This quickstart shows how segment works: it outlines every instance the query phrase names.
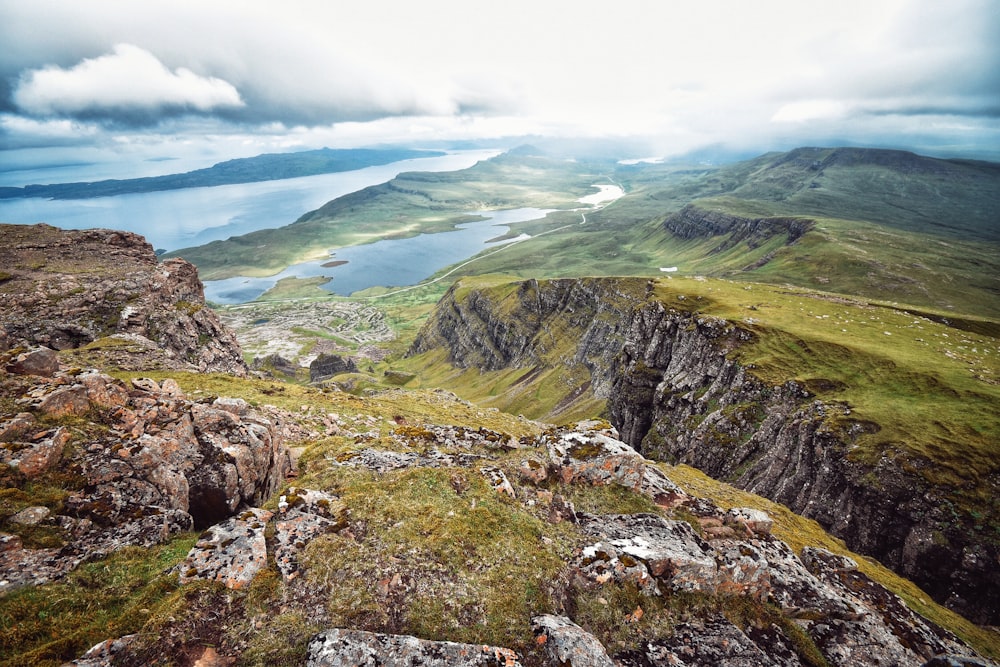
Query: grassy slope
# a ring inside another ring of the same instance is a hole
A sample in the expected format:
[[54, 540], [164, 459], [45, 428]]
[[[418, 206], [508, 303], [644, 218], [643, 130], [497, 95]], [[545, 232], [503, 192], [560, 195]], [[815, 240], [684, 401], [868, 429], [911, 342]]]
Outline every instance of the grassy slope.
[[[573, 227], [517, 245], [470, 265], [459, 273], [511, 272], [523, 277], [554, 277], [594, 275], [658, 275], [660, 267], [678, 266], [681, 274], [737, 277], [755, 281], [792, 284], [980, 316], [1000, 317], [1000, 167], [989, 163], [956, 163], [889, 151], [859, 153], [845, 149], [799, 149], [712, 170], [665, 165], [620, 168], [614, 176], [628, 189], [628, 196], [589, 216], [587, 225]], [[720, 251], [726, 236], [681, 239], [666, 232], [662, 220], [691, 202], [697, 207], [752, 219], [787, 215], [815, 221], [813, 229], [789, 246], [782, 234], [753, 246], [744, 242]], [[813, 163], [829, 161], [830, 165], [814, 170]]]
[[[754, 374], [775, 385], [793, 379], [803, 382], [821, 399], [848, 402], [855, 418], [876, 422], [882, 429], [862, 437], [851, 456], [871, 463], [884, 454], [896, 457], [901, 466], [913, 467], [951, 498], [957, 507], [1000, 540], [1000, 503], [988, 481], [1000, 471], [1000, 355], [999, 324], [978, 318], [954, 323], [964, 328], [939, 323], [940, 313], [913, 311], [811, 290], [722, 280], [660, 279], [653, 296], [672, 307], [722, 318], [754, 332], [756, 340], [734, 353], [741, 363], [755, 365]], [[450, 368], [442, 351], [433, 351], [404, 362], [407, 370], [418, 373], [423, 386], [443, 386], [470, 400], [532, 417], [562, 421], [598, 413], [603, 403], [586, 390], [570, 405], [566, 399], [584, 386], [589, 376], [584, 367], [567, 365], [563, 359], [572, 358], [579, 332], [566, 328], [561, 346], [551, 347], [541, 369], [511, 369], [487, 373]], [[490, 289], [494, 302], [502, 304], [510, 288], [487, 277], [468, 280], [467, 285]], [[551, 332], [568, 326], [557, 315], [546, 327]]]

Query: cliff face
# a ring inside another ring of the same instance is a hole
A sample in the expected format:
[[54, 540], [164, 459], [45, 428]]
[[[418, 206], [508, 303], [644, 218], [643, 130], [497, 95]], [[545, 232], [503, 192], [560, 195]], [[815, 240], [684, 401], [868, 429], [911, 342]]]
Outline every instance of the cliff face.
[[954, 516], [949, 504], [917, 474], [907, 472], [888, 455], [873, 465], [853, 461], [849, 454], [857, 437], [879, 427], [852, 418], [848, 405], [818, 401], [800, 384], [767, 385], [726, 355], [754, 337], [750, 331], [697, 313], [697, 303], [680, 309], [647, 297], [647, 282], [634, 279], [527, 281], [513, 290], [453, 291], [446, 296], [412, 348], [415, 353], [444, 345], [454, 365], [488, 370], [546, 365], [586, 366], [594, 394], [606, 399], [609, 416], [626, 442], [652, 457], [692, 465], [717, 478], [776, 501], [819, 523], [855, 550], [870, 555], [919, 584], [937, 600], [979, 622], [1000, 622], [1000, 574], [995, 566], [1000, 555], [996, 545], [979, 536], [967, 518]]
[[131, 233], [108, 230], [65, 231], [45, 225], [6, 225], [0, 226], [0, 330], [0, 342], [20, 340], [58, 350], [75, 349], [113, 335], [134, 348], [144, 348], [144, 355], [126, 354], [116, 360], [126, 368], [155, 367], [246, 375], [247, 370], [237, 341], [212, 310], [205, 307], [204, 292], [195, 267], [181, 258], [158, 262], [151, 246], [140, 236]]
[[705, 210], [689, 204], [679, 211], [668, 216], [663, 223], [664, 228], [679, 239], [728, 235], [718, 247], [714, 248], [712, 252], [721, 252], [744, 242], [751, 248], [757, 247], [772, 236], [784, 234], [788, 244], [793, 243], [810, 229], [813, 224], [811, 220], [789, 217], [746, 218], [719, 211]]

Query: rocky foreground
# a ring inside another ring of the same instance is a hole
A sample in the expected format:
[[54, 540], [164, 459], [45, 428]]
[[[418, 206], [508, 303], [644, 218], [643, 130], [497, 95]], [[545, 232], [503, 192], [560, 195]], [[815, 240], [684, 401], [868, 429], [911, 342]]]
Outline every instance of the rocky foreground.
[[[558, 539], [569, 545], [530, 621], [534, 639], [518, 638], [515, 648], [424, 639], [371, 630], [391, 624], [372, 619], [312, 635], [300, 660], [307, 665], [392, 664], [719, 665], [841, 665], [989, 664], [952, 634], [912, 613], [898, 597], [859, 571], [855, 560], [814, 547], [797, 554], [771, 534], [772, 519], [752, 507], [723, 510], [707, 500], [691, 497], [669, 479], [669, 473], [621, 442], [606, 422], [556, 429], [518, 440], [491, 430], [438, 426], [398, 427], [375, 447], [363, 445], [372, 434], [332, 426], [356, 445], [326, 460], [325, 466], [367, 476], [374, 484], [413, 471], [443, 470], [453, 479], [455, 503], [449, 514], [474, 512], [476, 501], [462, 502], [463, 488], [485, 485], [509, 514], [537, 517], [541, 551]], [[136, 379], [126, 383], [98, 372], [50, 365], [54, 353], [38, 349], [9, 356], [2, 382], [7, 396], [19, 394], [20, 412], [0, 422], [8, 488], [26, 489], [29, 480], [49, 480], [57, 473], [74, 475], [74, 485], [57, 512], [45, 506], [29, 506], [4, 519], [5, 526], [49, 528], [63, 544], [46, 548], [27, 547], [16, 533], [3, 534], [0, 575], [7, 590], [55, 581], [81, 564], [129, 545], [151, 546], [198, 525], [205, 528], [195, 546], [169, 573], [182, 588], [204, 580], [233, 591], [248, 589], [259, 578], [273, 571], [287, 589], [281, 604], [298, 608], [316, 623], [335, 616], [324, 584], [313, 576], [321, 556], [312, 541], [334, 538], [374, 550], [377, 558], [399, 558], [377, 550], [383, 539], [333, 490], [288, 486], [288, 442], [302, 436], [294, 429], [281, 427], [281, 414], [254, 410], [241, 400], [190, 401], [174, 382]], [[176, 619], [155, 630], [108, 640], [73, 662], [77, 665], [153, 664], [192, 654]], [[342, 577], [334, 585], [371, 589], [387, 620], [417, 613], [412, 598], [434, 564], [416, 556], [410, 568], [405, 559], [376, 579]], [[567, 499], [571, 488], [614, 488], [646, 498], [648, 512], [607, 514], [580, 511]], [[585, 628], [591, 613], [574, 614], [589, 596], [602, 604], [625, 591], [636, 603], [616, 621], [632, 641], [609, 641], [611, 627], [598, 628], [604, 642]], [[80, 438], [80, 427], [45, 426], [70, 416], [85, 420], [101, 413], [102, 432]], [[211, 650], [216, 659], [238, 659], [246, 646], [224, 636]], [[564, 536], [547, 538], [542, 524], [558, 528]], [[194, 613], [198, 623], [228, 623]], [[275, 505], [260, 507], [281, 488]], [[476, 591], [462, 591], [475, 607]], [[462, 580], [461, 571], [437, 575]]]

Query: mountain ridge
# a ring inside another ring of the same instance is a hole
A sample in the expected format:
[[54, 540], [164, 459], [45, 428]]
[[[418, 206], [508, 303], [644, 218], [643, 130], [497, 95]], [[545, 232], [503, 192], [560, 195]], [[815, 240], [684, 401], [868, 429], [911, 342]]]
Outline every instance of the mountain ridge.
[[403, 149], [334, 149], [324, 148], [308, 151], [262, 154], [254, 157], [233, 159], [217, 163], [210, 167], [182, 173], [127, 179], [111, 179], [93, 182], [80, 182], [12, 187], [0, 187], [0, 199], [19, 198], [83, 199], [199, 187], [207, 187], [286, 179], [352, 170], [408, 159], [441, 156], [444, 152]]

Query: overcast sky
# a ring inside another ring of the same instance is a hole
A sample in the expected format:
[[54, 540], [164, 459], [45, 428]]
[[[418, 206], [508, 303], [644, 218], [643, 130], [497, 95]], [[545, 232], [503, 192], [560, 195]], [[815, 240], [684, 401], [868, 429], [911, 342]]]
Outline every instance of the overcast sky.
[[555, 0], [262, 1], [0, 0], [0, 157], [9, 169], [24, 162], [71, 160], [225, 156], [321, 146], [342, 147], [394, 142], [418, 146], [429, 141], [528, 135], [643, 138], [651, 154], [675, 155], [710, 144], [752, 150], [826, 144], [890, 145], [936, 154], [975, 155], [1000, 159], [1000, 0], [618, 0], [602, 3]]

